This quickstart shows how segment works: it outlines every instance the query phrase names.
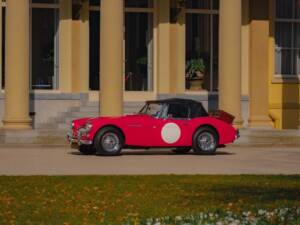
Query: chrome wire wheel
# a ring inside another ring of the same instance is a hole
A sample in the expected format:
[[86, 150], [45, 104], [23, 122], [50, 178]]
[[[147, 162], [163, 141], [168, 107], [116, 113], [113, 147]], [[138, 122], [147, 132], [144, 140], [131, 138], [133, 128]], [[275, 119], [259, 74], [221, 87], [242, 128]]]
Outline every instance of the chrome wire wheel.
[[104, 134], [101, 139], [101, 144], [104, 149], [108, 152], [115, 152], [119, 150], [121, 146], [121, 143], [119, 138], [117, 134], [110, 132], [108, 132]]
[[217, 144], [216, 141], [216, 140], [213, 134], [209, 132], [205, 131], [198, 135], [197, 141], [199, 148], [203, 151], [209, 152], [214, 150], [215, 149]]

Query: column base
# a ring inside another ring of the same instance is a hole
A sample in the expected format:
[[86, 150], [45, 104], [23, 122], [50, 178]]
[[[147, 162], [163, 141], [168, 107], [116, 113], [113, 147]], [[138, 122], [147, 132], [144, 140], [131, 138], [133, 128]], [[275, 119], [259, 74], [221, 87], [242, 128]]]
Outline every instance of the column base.
[[249, 121], [248, 119], [248, 124], [250, 125], [247, 125], [251, 128], [274, 128], [271, 120], [268, 116], [256, 116], [254, 117], [250, 117]]
[[242, 117], [241, 116], [237, 116], [234, 120], [233, 123], [233, 125], [235, 128], [239, 128], [243, 127], [244, 121]]
[[24, 129], [32, 129], [32, 120], [30, 119], [5, 119], [2, 121], [4, 126], [2, 127], [5, 129], [15, 129], [19, 130]]

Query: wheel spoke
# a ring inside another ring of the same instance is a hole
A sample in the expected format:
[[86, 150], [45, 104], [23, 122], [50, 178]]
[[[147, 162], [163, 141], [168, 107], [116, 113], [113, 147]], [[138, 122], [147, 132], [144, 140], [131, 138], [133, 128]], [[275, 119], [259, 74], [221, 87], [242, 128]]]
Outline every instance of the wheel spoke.
[[113, 152], [118, 151], [118, 150], [120, 147], [120, 141], [118, 137], [115, 133], [110, 132], [103, 134], [102, 140], [101, 142], [104, 149], [109, 152]]
[[214, 136], [209, 132], [202, 132], [198, 137], [198, 144], [200, 148], [204, 151], [210, 151], [214, 150], [216, 146], [216, 142]]

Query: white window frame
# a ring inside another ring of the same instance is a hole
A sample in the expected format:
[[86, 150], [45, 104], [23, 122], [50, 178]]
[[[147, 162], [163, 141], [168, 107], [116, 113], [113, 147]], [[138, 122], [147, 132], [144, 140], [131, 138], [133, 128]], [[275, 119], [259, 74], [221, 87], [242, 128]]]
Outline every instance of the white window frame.
[[[295, 19], [295, 15], [294, 4], [293, 7], [292, 18], [277, 18], [276, 11], [277, 13], [277, 3], [278, 2], [274, 1], [273, 13], [274, 21], [273, 25], [274, 33], [274, 72], [275, 70], [274, 76], [275, 80], [272, 81], [275, 82], [282, 82], [286, 80], [292, 80], [296, 79], [297, 81], [300, 77], [300, 70], [298, 75], [296, 70], [296, 68], [293, 74], [286, 74], [278, 73], [276, 72], [277, 64], [277, 58], [276, 60], [277, 53], [275, 52], [285, 50], [290, 50], [291, 52], [291, 61], [290, 68], [292, 72], [294, 69], [294, 54], [296, 51], [300, 51], [300, 48], [295, 47], [294, 37], [295, 31], [294, 27], [296, 23], [300, 24], [300, 17], [299, 19]], [[276, 46], [276, 23], [286, 23], [291, 24], [291, 41], [292, 47], [280, 47]], [[279, 64], [280, 68], [281, 68], [282, 64]]]

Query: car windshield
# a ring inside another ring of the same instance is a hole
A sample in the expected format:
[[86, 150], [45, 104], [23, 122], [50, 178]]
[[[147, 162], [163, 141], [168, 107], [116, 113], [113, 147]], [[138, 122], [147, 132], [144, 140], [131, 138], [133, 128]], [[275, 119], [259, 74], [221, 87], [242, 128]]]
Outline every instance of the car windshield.
[[139, 113], [149, 115], [156, 118], [162, 118], [165, 114], [166, 116], [167, 106], [166, 104], [158, 103], [148, 103], [143, 107]]

